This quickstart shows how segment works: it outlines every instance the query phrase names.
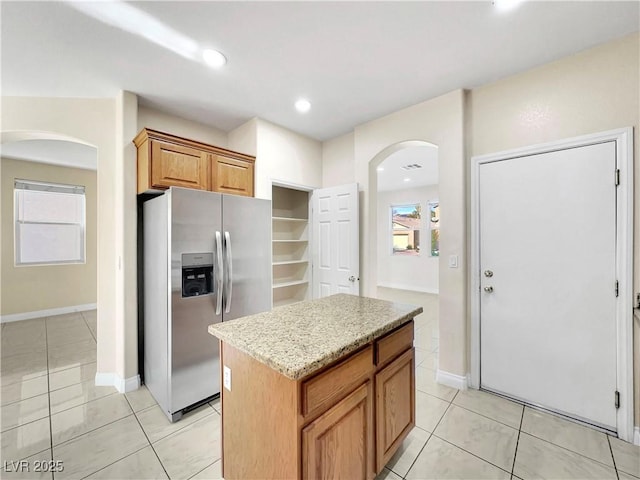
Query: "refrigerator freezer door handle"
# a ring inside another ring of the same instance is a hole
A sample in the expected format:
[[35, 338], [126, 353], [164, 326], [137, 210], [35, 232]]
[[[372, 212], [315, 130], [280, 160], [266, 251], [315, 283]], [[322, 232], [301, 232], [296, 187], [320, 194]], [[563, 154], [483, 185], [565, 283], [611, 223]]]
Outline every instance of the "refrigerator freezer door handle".
[[220, 315], [222, 309], [223, 285], [223, 267], [222, 246], [222, 242], [221, 233], [217, 230], [215, 234], [216, 251], [216, 255], [217, 259], [216, 266], [217, 292], [216, 311], [216, 315]]
[[233, 274], [232, 255], [230, 235], [228, 231], [225, 231], [225, 251], [227, 259], [227, 290], [225, 302], [226, 306], [225, 313], [229, 313], [232, 299], [233, 281]]

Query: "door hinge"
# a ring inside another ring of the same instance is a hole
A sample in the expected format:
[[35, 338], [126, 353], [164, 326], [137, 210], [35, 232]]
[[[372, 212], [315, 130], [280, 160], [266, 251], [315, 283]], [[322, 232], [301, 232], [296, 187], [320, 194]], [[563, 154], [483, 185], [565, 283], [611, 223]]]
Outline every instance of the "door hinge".
[[615, 391], [615, 408], [618, 409], [620, 408], [620, 395], [618, 391]]
[[615, 185], [618, 186], [620, 185], [620, 169], [616, 169], [615, 174]]
[[619, 283], [617, 280], [615, 283], [615, 296], [618, 297], [619, 295]]

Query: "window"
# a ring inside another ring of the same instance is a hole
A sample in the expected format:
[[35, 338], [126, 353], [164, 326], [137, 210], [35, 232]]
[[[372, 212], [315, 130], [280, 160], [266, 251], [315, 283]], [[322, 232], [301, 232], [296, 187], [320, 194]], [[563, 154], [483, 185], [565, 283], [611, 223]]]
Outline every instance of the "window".
[[14, 186], [15, 210], [15, 265], [28, 265], [74, 263], [85, 263], [85, 190], [83, 186], [62, 185], [22, 180], [16, 180]]
[[406, 255], [415, 256], [419, 255], [420, 249], [421, 204], [410, 204], [408, 205], [391, 206], [392, 240], [392, 253], [395, 255]]
[[439, 256], [439, 219], [440, 215], [439, 210], [439, 201], [436, 200], [428, 203], [429, 212], [430, 218], [429, 225], [430, 223], [430, 256]]

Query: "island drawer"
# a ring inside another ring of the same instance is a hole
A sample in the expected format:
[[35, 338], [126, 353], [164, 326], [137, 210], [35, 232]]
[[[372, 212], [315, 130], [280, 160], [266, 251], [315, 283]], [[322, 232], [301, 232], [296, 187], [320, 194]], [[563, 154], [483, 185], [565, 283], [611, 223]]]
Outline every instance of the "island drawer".
[[350, 393], [361, 383], [373, 373], [373, 348], [369, 346], [364, 349], [350, 356], [345, 360], [302, 383], [302, 415], [306, 417], [312, 414], [322, 412]]
[[377, 367], [381, 367], [401, 354], [408, 349], [413, 347], [414, 333], [414, 320], [411, 321], [393, 331], [375, 342], [375, 363]]

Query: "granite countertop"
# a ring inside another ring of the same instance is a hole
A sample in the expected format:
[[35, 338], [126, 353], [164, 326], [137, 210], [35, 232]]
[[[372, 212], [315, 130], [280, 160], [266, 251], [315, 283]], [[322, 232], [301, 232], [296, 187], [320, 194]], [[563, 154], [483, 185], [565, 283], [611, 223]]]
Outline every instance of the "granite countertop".
[[310, 374], [405, 323], [423, 311], [422, 307], [345, 294], [339, 294], [315, 300], [306, 301], [275, 308], [271, 311], [253, 315], [226, 322], [209, 325], [209, 333], [293, 380], [297, 380]]

